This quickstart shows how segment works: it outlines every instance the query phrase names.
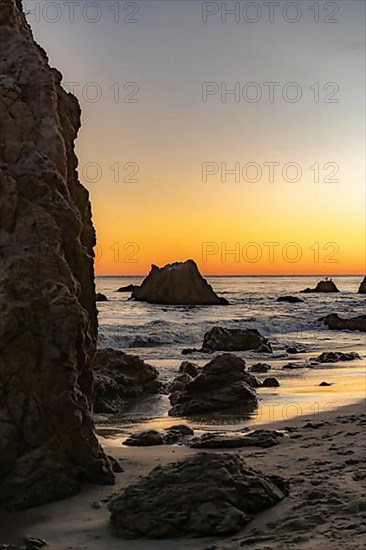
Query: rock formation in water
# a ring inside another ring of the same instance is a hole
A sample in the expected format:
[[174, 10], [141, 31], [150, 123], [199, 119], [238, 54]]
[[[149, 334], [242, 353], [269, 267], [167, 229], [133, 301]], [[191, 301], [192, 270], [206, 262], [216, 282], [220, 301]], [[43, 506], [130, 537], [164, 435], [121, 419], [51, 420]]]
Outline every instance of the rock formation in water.
[[256, 350], [271, 353], [272, 349], [270, 344], [267, 339], [260, 334], [258, 330], [254, 329], [230, 329], [222, 327], [213, 327], [211, 330], [205, 333], [201, 352], [224, 351], [239, 351]]
[[216, 357], [203, 367], [195, 378], [180, 391], [173, 392], [169, 398], [172, 405], [169, 415], [174, 416], [182, 416], [207, 412], [216, 412], [224, 410], [241, 411], [253, 411], [257, 405], [257, 399], [254, 387], [258, 387], [258, 383], [254, 376], [249, 373], [245, 372], [245, 361], [229, 352]]
[[335, 284], [332, 280], [326, 280], [322, 281], [319, 281], [316, 286], [315, 288], [307, 288], [303, 290], [299, 292], [306, 293], [330, 293], [339, 292], [339, 290]]
[[362, 315], [346, 319], [339, 317], [339, 315], [335, 313], [328, 315], [320, 320], [324, 322], [330, 330], [346, 330], [366, 332], [366, 315]]
[[200, 273], [196, 264], [193, 260], [186, 260], [188, 261], [169, 264], [161, 268], [153, 265], [150, 272], [141, 285], [136, 287], [132, 292], [132, 299], [158, 304], [175, 305], [223, 305], [228, 304], [226, 299], [218, 297], [212, 288]]
[[358, 293], [365, 294], [366, 294], [366, 275], [360, 284], [358, 291]]
[[46, 53], [34, 42], [31, 31], [24, 17], [20, 0], [0, 0], [0, 140], [0, 251], [1, 257], [0, 280], [0, 507], [23, 508], [72, 495], [78, 491], [80, 481], [112, 483], [114, 479], [110, 464], [99, 445], [94, 432], [91, 400], [93, 381], [91, 365], [95, 351], [97, 327], [93, 265], [93, 249], [95, 238], [88, 193], [78, 180], [74, 143], [80, 126], [80, 109], [76, 98], [64, 91], [60, 84], [62, 74], [49, 67]]
[[171, 538], [182, 536], [223, 536], [238, 532], [243, 527], [260, 511], [270, 507], [281, 501], [288, 493], [288, 483], [282, 478], [278, 476], [265, 475], [248, 467], [239, 455], [226, 453], [199, 453], [163, 467], [159, 466], [135, 484], [128, 487], [113, 499], [109, 504], [113, 533], [118, 536], [129, 539], [145, 537], [150, 539]]

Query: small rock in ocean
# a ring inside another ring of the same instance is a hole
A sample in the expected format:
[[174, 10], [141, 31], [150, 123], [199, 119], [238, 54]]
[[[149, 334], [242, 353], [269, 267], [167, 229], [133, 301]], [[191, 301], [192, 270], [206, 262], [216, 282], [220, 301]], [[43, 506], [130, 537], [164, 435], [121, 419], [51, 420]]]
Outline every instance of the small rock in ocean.
[[268, 372], [271, 368], [271, 366], [267, 364], [263, 363], [256, 363], [249, 368], [249, 371], [256, 373], [264, 373]]
[[365, 294], [366, 294], [366, 275], [360, 284], [358, 291], [358, 293]]
[[119, 288], [115, 291], [118, 292], [132, 292], [136, 289], [134, 288], [138, 288], [138, 285], [130, 284], [129, 285], [122, 287]]
[[321, 386], [330, 386], [334, 384], [324, 381], [323, 381], [318, 385]]
[[272, 349], [267, 339], [260, 334], [258, 330], [254, 329], [230, 329], [217, 326], [205, 333], [202, 348], [202, 352], [223, 351], [238, 351], [255, 350], [262, 351], [267, 350], [272, 353]]
[[310, 360], [320, 363], [333, 363], [343, 361], [349, 361], [357, 359], [362, 359], [358, 353], [354, 352], [345, 353], [341, 352], [323, 352], [317, 357]]
[[293, 370], [298, 369], [309, 368], [310, 365], [302, 363], [287, 363], [289, 364], [285, 364], [282, 368], [284, 370]]
[[180, 461], [157, 467], [135, 484], [129, 486], [110, 502], [111, 520], [113, 534], [126, 539], [145, 538], [165, 539], [184, 536], [191, 537], [222, 536], [236, 533], [252, 519], [255, 514], [280, 502], [288, 493], [288, 483], [280, 476], [267, 476], [248, 467], [238, 454], [222, 453], [197, 453]]
[[279, 387], [280, 385], [279, 381], [274, 377], [269, 377], [265, 379], [262, 384], [262, 387]]
[[281, 296], [276, 299], [277, 302], [281, 302], [296, 303], [304, 302], [305, 301], [298, 297], [285, 295], [286, 296]]
[[96, 302], [103, 302], [108, 301], [108, 299], [105, 295], [101, 293], [97, 293], [96, 296]]
[[361, 315], [354, 317], [345, 319], [340, 317], [335, 313], [326, 316], [318, 320], [324, 322], [330, 330], [346, 330], [355, 331], [366, 332], [366, 315]]
[[306, 288], [305, 290], [301, 290], [300, 292], [305, 293], [331, 293], [335, 292], [338, 293], [339, 291], [337, 287], [333, 281], [331, 280], [324, 280], [319, 282], [318, 282], [315, 288]]

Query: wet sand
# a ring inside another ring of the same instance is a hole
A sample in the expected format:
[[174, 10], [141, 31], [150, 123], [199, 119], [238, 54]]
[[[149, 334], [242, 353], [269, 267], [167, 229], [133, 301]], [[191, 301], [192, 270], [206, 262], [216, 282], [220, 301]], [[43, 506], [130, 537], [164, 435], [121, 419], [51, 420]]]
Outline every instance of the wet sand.
[[366, 533], [366, 499], [365, 495], [366, 467], [365, 433], [366, 429], [366, 402], [362, 401], [335, 411], [304, 416], [291, 420], [269, 423], [268, 428], [291, 428], [288, 434], [278, 446], [269, 449], [247, 448], [230, 452], [239, 452], [249, 465], [268, 474], [279, 474], [290, 480], [290, 495], [275, 507], [258, 514], [246, 528], [233, 537], [202, 539], [186, 539], [159, 541], [147, 540], [127, 541], [113, 538], [110, 534], [106, 498], [146, 474], [154, 467], [182, 458], [197, 451], [180, 446], [167, 446], [143, 448], [130, 448], [115, 444], [114, 439], [103, 439], [108, 453], [122, 460], [124, 472], [117, 475], [117, 483], [115, 487], [86, 486], [81, 493], [70, 499], [49, 504], [22, 512], [0, 515], [0, 542], [13, 542], [25, 535], [45, 538], [53, 550], [174, 550], [186, 549], [201, 550], [235, 550], [239, 548], [248, 548], [258, 550], [285, 549], [360, 550], [364, 548]]

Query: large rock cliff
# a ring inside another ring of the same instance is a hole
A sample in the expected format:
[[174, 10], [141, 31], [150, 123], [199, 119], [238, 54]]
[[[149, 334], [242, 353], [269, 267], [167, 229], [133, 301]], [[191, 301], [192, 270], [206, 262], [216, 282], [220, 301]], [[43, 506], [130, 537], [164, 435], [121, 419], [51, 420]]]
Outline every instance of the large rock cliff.
[[22, 508], [75, 494], [82, 480], [100, 483], [113, 483], [113, 475], [110, 466], [94, 434], [91, 407], [93, 381], [91, 364], [95, 351], [97, 327], [93, 265], [93, 249], [95, 238], [88, 193], [78, 180], [74, 143], [80, 126], [80, 109], [76, 98], [64, 91], [60, 84], [61, 74], [49, 67], [46, 53], [34, 42], [31, 31], [24, 17], [20, 0], [1, 0], [0, 9], [0, 309], [0, 507]]

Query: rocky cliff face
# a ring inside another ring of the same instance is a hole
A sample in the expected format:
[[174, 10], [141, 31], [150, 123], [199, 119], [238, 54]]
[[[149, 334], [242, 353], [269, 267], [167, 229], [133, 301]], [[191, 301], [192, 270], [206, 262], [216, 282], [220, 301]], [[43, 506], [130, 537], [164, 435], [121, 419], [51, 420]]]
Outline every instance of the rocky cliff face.
[[68, 496], [77, 492], [80, 480], [113, 483], [113, 475], [109, 464], [95, 437], [91, 413], [92, 375], [91, 364], [95, 351], [97, 323], [93, 269], [93, 248], [95, 239], [88, 193], [78, 180], [74, 143], [80, 124], [80, 109], [76, 98], [64, 91], [60, 84], [61, 74], [49, 67], [46, 54], [34, 41], [23, 14], [20, 0], [1, 0], [0, 27], [0, 309], [0, 507], [21, 508]]

